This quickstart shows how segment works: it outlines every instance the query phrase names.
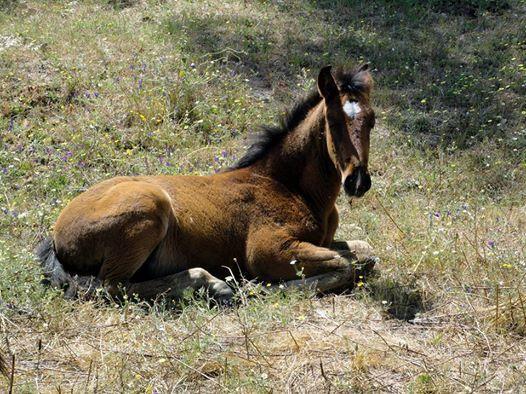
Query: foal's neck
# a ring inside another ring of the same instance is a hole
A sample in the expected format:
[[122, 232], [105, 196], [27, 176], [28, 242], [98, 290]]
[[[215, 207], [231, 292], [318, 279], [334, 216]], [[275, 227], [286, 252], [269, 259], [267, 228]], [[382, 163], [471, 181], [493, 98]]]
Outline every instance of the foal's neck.
[[267, 156], [253, 166], [253, 171], [272, 178], [284, 185], [290, 190], [301, 195], [316, 215], [323, 217], [329, 214], [333, 209], [340, 187], [340, 176], [329, 156], [326, 144], [325, 127], [325, 120], [323, 102], [321, 102], [309, 112], [304, 121], [286, 135], [281, 143], [269, 152]]

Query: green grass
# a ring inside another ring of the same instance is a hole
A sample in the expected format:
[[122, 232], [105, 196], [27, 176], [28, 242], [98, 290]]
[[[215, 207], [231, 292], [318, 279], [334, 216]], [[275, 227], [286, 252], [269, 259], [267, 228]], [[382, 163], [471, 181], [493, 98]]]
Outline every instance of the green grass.
[[[0, 341], [8, 360], [15, 354], [14, 389], [18, 392], [95, 391], [99, 392], [242, 391], [375, 391], [430, 392], [518, 390], [525, 385], [526, 283], [526, 188], [526, 4], [522, 1], [353, 1], [82, 1], [0, 1]], [[354, 292], [318, 298], [307, 292], [276, 293], [265, 297], [242, 293], [241, 307], [221, 311], [192, 296], [183, 306], [70, 302], [39, 286], [40, 273], [31, 253], [38, 240], [49, 232], [60, 211], [71, 198], [100, 180], [123, 174], [206, 174], [233, 163], [243, 152], [247, 135], [273, 119], [313, 85], [317, 71], [325, 64], [357, 64], [366, 60], [371, 64], [376, 84], [373, 99], [378, 119], [371, 145], [372, 191], [351, 207], [342, 198], [339, 238], [368, 240], [382, 260], [376, 275]], [[9, 382], [0, 376], [0, 386]]]

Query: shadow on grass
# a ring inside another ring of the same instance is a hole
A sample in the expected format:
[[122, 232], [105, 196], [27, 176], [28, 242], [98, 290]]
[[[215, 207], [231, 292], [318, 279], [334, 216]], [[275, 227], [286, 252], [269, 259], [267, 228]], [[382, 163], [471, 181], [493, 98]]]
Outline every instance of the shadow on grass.
[[11, 11], [16, 7], [19, 5], [20, 1], [18, 0], [0, 0], [0, 11], [2, 11], [6, 12]]
[[367, 288], [370, 297], [376, 301], [380, 302], [386, 306], [386, 311], [388, 315], [400, 320], [409, 321], [413, 320], [417, 314], [425, 310], [425, 306], [421, 292], [413, 286], [401, 284], [393, 279], [382, 277], [379, 273], [369, 279]]
[[[526, 93], [526, 86], [517, 71], [515, 63], [526, 44], [526, 29], [519, 28], [524, 9], [510, 0], [465, 0], [453, 3], [442, 0], [426, 2], [411, 0], [359, 2], [355, 0], [320, 1], [299, 1], [254, 4], [243, 13], [195, 12], [175, 15], [164, 21], [165, 30], [182, 49], [197, 59], [218, 61], [233, 74], [242, 74], [245, 78], [264, 80], [267, 87], [283, 87], [283, 91], [295, 91], [299, 83], [305, 82], [305, 76], [312, 77], [321, 66], [328, 64], [344, 64], [369, 61], [372, 65], [377, 83], [375, 101], [379, 106], [392, 109], [386, 119], [390, 128], [423, 138], [428, 146], [443, 145], [449, 147], [466, 148], [493, 136], [504, 137], [521, 126], [521, 99]], [[511, 149], [526, 146], [526, 137], [521, 135], [516, 138], [503, 138]]]
[[117, 10], [122, 10], [126, 8], [131, 7], [138, 3], [138, 0], [107, 0], [108, 4], [113, 8]]
[[[509, 0], [461, 0], [457, 1], [443, 0], [430, 0], [426, 1], [420, 0], [378, 0], [375, 2], [387, 5], [393, 5], [400, 9], [401, 8], [408, 12], [416, 7], [427, 7], [433, 11], [440, 12], [452, 15], [456, 15], [474, 17], [480, 16], [483, 12], [498, 13], [510, 9], [511, 5]], [[332, 0], [322, 0], [309, 3], [319, 6], [323, 8], [330, 8], [336, 3]], [[340, 0], [339, 4], [354, 7], [358, 7], [363, 3], [356, 0]]]

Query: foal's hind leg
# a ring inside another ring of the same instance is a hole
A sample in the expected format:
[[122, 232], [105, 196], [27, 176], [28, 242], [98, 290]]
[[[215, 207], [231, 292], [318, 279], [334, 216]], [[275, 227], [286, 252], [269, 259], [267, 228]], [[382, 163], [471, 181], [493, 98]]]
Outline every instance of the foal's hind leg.
[[179, 299], [183, 297], [185, 290], [192, 289], [196, 290], [204, 287], [208, 292], [210, 296], [221, 303], [228, 302], [232, 297], [233, 293], [229, 286], [223, 281], [213, 276], [205, 270], [201, 268], [193, 268], [175, 274], [169, 275], [159, 278], [141, 282], [131, 283], [127, 286], [126, 293], [130, 296], [137, 296], [142, 299], [154, 299], [160, 296], [164, 296], [168, 298]]

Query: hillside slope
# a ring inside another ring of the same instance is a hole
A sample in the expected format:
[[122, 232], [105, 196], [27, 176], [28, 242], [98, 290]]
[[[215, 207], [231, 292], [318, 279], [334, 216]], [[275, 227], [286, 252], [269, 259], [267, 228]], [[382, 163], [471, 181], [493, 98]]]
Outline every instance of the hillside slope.
[[[524, 1], [477, 0], [420, 2], [415, 0], [379, 1], [198, 1], [110, 0], [68, 1], [0, 1], [0, 345], [9, 360], [15, 354], [14, 382], [0, 375], [0, 384], [20, 392], [174, 392], [203, 390], [253, 392], [286, 391], [397, 392], [516, 391], [526, 385], [526, 10]], [[308, 292], [289, 292], [260, 296], [257, 291], [239, 290], [240, 307], [222, 311], [191, 295], [182, 305], [91, 302], [72, 302], [40, 287], [40, 273], [31, 251], [52, 226], [66, 202], [93, 183], [119, 174], [208, 174], [233, 163], [243, 152], [247, 135], [273, 120], [313, 85], [316, 72], [325, 64], [355, 65], [366, 60], [372, 66], [376, 85], [373, 99], [378, 119], [371, 142], [372, 191], [351, 206], [342, 198], [339, 238], [368, 240], [381, 258], [377, 274], [346, 294], [317, 297]]]

